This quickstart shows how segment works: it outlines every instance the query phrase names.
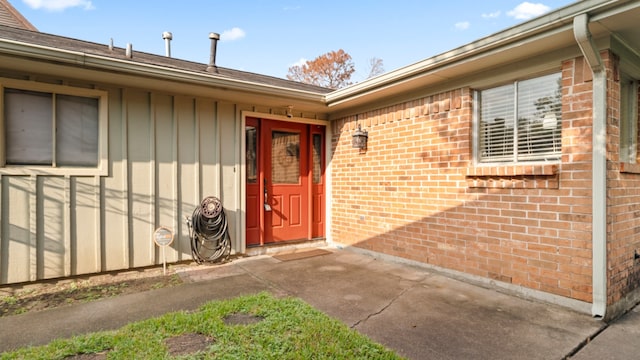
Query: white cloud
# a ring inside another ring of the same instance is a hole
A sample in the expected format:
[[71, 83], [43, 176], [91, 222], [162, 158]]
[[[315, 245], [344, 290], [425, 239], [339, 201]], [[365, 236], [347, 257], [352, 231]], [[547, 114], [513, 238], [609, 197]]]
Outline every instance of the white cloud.
[[501, 11], [495, 11], [497, 12], [488, 13], [484, 13], [481, 15], [482, 17], [487, 19], [496, 18], [500, 16], [501, 15]]
[[459, 22], [455, 24], [455, 28], [458, 30], [465, 30], [469, 28], [470, 27], [470, 23], [466, 21], [464, 22]]
[[235, 27], [229, 30], [225, 30], [221, 35], [221, 41], [232, 41], [240, 39], [245, 37], [246, 34], [245, 31], [237, 27]]
[[289, 66], [290, 67], [298, 66], [301, 67], [306, 64], [308, 60], [304, 58], [300, 58], [297, 62], [294, 63]]
[[86, 10], [91, 10], [95, 9], [95, 8], [91, 1], [87, 0], [23, 0], [23, 2], [33, 9], [42, 9], [50, 11], [62, 11], [68, 8], [75, 7], [82, 7]]
[[541, 3], [535, 3], [523, 2], [507, 13], [507, 15], [515, 18], [516, 19], [525, 20], [530, 19], [534, 17], [539, 16], [551, 10], [549, 7]]

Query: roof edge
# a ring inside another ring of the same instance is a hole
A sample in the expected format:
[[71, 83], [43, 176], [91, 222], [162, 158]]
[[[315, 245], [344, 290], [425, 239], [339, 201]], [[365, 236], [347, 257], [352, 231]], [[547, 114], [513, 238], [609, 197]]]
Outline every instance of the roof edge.
[[7, 11], [19, 24], [23, 26], [24, 29], [34, 31], [38, 31], [38, 29], [32, 24], [18, 11], [6, 0], [0, 0], [0, 6], [3, 6]]
[[56, 48], [0, 38], [0, 51], [6, 54], [76, 66], [81, 65], [88, 69], [97, 69], [115, 71], [123, 73], [153, 77], [159, 79], [171, 80], [203, 85], [214, 86], [230, 90], [246, 91], [278, 96], [294, 97], [303, 100], [325, 103], [325, 94], [318, 92], [296, 89], [286, 88], [267, 84], [263, 84], [230, 78], [221, 78], [217, 76], [155, 65], [129, 61], [77, 51]]
[[413, 78], [442, 67], [460, 62], [472, 57], [495, 50], [540, 34], [572, 24], [574, 17], [581, 14], [598, 11], [617, 5], [626, 3], [631, 0], [582, 0], [536, 18], [485, 37], [454, 49], [401, 68], [327, 94], [327, 103], [329, 107], [345, 102], [352, 98], [374, 93], [379, 90], [391, 86], [396, 83]]

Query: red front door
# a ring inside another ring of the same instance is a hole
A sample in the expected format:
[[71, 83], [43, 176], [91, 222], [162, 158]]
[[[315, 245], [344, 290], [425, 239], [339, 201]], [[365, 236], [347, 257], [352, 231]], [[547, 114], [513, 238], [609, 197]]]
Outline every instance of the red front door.
[[267, 192], [267, 204], [271, 209], [267, 207], [265, 213], [265, 243], [309, 238], [308, 205], [309, 207], [308, 156], [307, 125], [265, 120], [262, 124], [263, 128], [262, 135], [264, 150], [264, 182]]
[[322, 150], [318, 146], [323, 144], [319, 137], [324, 136], [324, 127], [313, 125], [261, 119], [247, 118], [246, 125], [246, 152], [247, 176], [246, 183], [247, 203], [246, 230], [247, 246], [253, 246], [286, 241], [305, 240], [324, 235], [324, 211], [323, 180], [323, 171]]

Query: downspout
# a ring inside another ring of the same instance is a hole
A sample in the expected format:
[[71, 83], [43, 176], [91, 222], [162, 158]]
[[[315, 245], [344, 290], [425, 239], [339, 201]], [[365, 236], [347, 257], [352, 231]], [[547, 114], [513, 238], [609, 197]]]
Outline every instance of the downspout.
[[584, 57], [593, 72], [593, 102], [592, 107], [593, 111], [592, 188], [592, 312], [593, 317], [605, 318], [607, 305], [607, 215], [606, 128], [606, 73], [602, 59], [594, 43], [588, 28], [589, 20], [587, 14], [582, 14], [575, 17], [573, 24], [574, 35]]

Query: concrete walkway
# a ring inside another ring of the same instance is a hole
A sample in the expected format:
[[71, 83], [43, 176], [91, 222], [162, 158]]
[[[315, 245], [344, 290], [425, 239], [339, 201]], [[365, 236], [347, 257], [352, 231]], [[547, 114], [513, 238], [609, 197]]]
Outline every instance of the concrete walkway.
[[[574, 359], [622, 359], [639, 358], [634, 346], [637, 342], [640, 326], [640, 313], [635, 311], [610, 326], [589, 316], [560, 306], [527, 300], [455, 280], [427, 269], [380, 259], [354, 251], [329, 249], [329, 254], [283, 262], [271, 256], [259, 256], [242, 259], [224, 265], [192, 267], [179, 273], [186, 282], [182, 285], [37, 312], [0, 318], [0, 352], [25, 346], [45, 344], [52, 340], [95, 331], [119, 328], [127, 323], [173, 311], [195, 309], [209, 300], [224, 299], [265, 290], [279, 296], [287, 295], [301, 298], [320, 310], [410, 359], [562, 359], [575, 352]], [[587, 345], [582, 346], [596, 334], [600, 334]]]

